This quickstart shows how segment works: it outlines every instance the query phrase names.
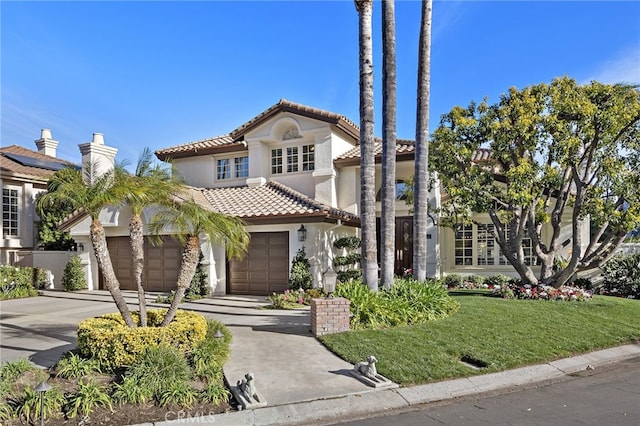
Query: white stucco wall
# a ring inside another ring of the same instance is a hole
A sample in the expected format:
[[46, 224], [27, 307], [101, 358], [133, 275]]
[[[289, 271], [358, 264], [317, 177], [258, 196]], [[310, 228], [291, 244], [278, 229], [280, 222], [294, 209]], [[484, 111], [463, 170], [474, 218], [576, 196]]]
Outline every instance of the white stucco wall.
[[173, 160], [173, 167], [176, 173], [183, 178], [186, 183], [192, 186], [210, 188], [214, 186], [214, 181], [216, 170], [216, 163], [214, 157], [210, 155], [201, 156], [186, 158], [181, 158]]

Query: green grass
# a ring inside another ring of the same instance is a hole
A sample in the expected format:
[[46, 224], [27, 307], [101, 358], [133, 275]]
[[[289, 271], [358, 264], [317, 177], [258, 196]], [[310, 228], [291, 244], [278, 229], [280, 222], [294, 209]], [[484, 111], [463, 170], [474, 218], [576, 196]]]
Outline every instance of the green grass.
[[[562, 302], [531, 300], [507, 300], [489, 297], [477, 292], [456, 292], [453, 296], [461, 305], [458, 313], [450, 317], [423, 324], [377, 330], [360, 330], [324, 336], [320, 339], [328, 348], [344, 359], [353, 363], [364, 360], [368, 355], [376, 355], [378, 372], [396, 382], [404, 385], [430, 382], [498, 371], [539, 363], [590, 351], [638, 341], [640, 337], [640, 300], [635, 300], [598, 296], [588, 302]], [[458, 361], [465, 355], [487, 362], [488, 366], [479, 370], [473, 370]]]

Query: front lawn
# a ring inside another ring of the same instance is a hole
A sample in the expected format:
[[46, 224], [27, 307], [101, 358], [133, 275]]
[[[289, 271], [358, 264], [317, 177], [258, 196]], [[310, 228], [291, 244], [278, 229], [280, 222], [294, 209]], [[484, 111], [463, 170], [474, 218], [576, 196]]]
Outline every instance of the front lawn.
[[[331, 350], [346, 360], [353, 363], [364, 360], [368, 355], [376, 355], [379, 372], [395, 382], [405, 385], [432, 382], [446, 379], [498, 371], [552, 360], [604, 348], [638, 341], [640, 337], [640, 301], [602, 296], [596, 296], [589, 302], [568, 302], [533, 300], [508, 300], [486, 296], [484, 293], [459, 291], [451, 294], [461, 304], [458, 313], [450, 317], [423, 324], [377, 330], [360, 330], [324, 336], [319, 339]], [[487, 367], [476, 370], [463, 365], [459, 360], [465, 356], [485, 362]]]

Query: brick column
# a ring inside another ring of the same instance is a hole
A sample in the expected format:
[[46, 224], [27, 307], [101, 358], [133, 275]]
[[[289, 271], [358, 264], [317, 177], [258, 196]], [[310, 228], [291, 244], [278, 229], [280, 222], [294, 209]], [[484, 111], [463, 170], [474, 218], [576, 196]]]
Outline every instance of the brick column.
[[311, 300], [311, 327], [314, 337], [350, 330], [350, 313], [349, 308], [350, 304], [350, 300], [338, 297], [339, 298], [316, 298]]

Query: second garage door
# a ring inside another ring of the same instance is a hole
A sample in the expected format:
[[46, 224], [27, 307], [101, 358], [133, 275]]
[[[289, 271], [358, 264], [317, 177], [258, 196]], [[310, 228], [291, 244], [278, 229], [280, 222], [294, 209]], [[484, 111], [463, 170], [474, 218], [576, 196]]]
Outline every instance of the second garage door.
[[234, 294], [269, 295], [274, 292], [282, 292], [288, 287], [289, 252], [289, 232], [274, 232], [272, 233], [252, 233], [248, 251], [244, 259], [230, 261], [230, 278], [229, 293]]

